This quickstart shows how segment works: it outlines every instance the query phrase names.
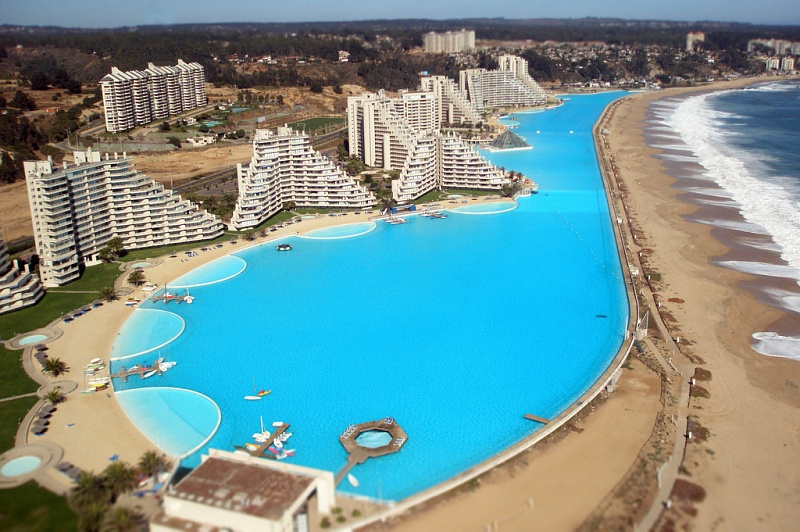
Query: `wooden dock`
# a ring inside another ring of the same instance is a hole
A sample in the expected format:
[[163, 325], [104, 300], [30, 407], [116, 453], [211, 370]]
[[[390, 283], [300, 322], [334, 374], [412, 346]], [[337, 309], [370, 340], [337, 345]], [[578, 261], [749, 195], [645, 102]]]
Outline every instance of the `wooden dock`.
[[531, 414], [526, 414], [523, 416], [527, 419], [541, 423], [547, 425], [545, 424], [551, 423], [549, 419]]
[[275, 439], [288, 429], [290, 426], [290, 424], [284, 423], [274, 431], [266, 441], [260, 445], [257, 449], [253, 450], [248, 450], [251, 456], [258, 457], [263, 457], [272, 459], [276, 458], [271, 454], [265, 454], [270, 445], [275, 441]]
[[[369, 422], [350, 426], [339, 438], [340, 442], [348, 453], [347, 463], [335, 476], [334, 485], [338, 485], [350, 470], [356, 465], [364, 462], [369, 458], [382, 456], [400, 451], [408, 438], [404, 430], [397, 424], [393, 418], [386, 418], [382, 420]], [[389, 433], [392, 438], [386, 445], [373, 448], [360, 446], [355, 439], [363, 432], [371, 431], [377, 430]]]
[[112, 378], [120, 378], [123, 382], [127, 382], [127, 378], [132, 375], [137, 375], [141, 378], [144, 378], [144, 374], [149, 372], [155, 370], [157, 375], [163, 375], [159, 365], [158, 360], [156, 360], [151, 367], [144, 367], [140, 366], [136, 368], [126, 369], [123, 365], [118, 372], [109, 376]]

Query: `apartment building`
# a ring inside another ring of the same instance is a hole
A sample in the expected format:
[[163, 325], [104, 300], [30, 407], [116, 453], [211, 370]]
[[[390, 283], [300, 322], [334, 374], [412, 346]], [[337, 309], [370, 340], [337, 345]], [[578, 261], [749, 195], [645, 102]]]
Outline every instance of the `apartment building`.
[[111, 72], [99, 81], [103, 96], [107, 131], [114, 132], [123, 131], [196, 108], [207, 103], [204, 68], [198, 63], [186, 63], [179, 59], [176, 66], [157, 66], [150, 63], [145, 71], [129, 71], [123, 72], [113, 66]]
[[425, 76], [420, 79], [422, 91], [432, 92], [440, 102], [438, 106], [440, 123], [475, 125], [483, 121], [481, 115], [475, 107], [462, 93], [454, 81], [444, 76]]
[[239, 196], [230, 224], [238, 231], [255, 227], [279, 211], [285, 202], [293, 202], [299, 207], [328, 209], [332, 208], [353, 209], [374, 207], [376, 201], [373, 194], [350, 178], [330, 160], [313, 149], [307, 134], [296, 132], [288, 127], [281, 127], [274, 132], [270, 130], [256, 130], [253, 142], [253, 155], [248, 166], [237, 165]]
[[36, 304], [44, 296], [44, 292], [38, 278], [30, 272], [29, 266], [19, 267], [10, 260], [5, 242], [0, 238], [0, 314], [8, 312]]
[[24, 166], [41, 281], [45, 287], [59, 286], [77, 279], [83, 266], [98, 263], [97, 255], [111, 238], [120, 237], [126, 250], [200, 241], [215, 238], [223, 233], [225, 227], [218, 217], [208, 213], [134, 169], [132, 160], [125, 154], [101, 157], [99, 151], [74, 151], [75, 164], [56, 169], [51, 161], [25, 161]]
[[462, 29], [461, 31], [448, 31], [444, 33], [429, 32], [423, 35], [423, 48], [426, 53], [455, 53], [466, 50], [470, 50], [475, 48], [475, 31]]
[[426, 127], [413, 128], [404, 114], [408, 106], [415, 105], [403, 99], [403, 93], [397, 98], [389, 98], [381, 91], [377, 94], [367, 94], [348, 98], [348, 132], [350, 140], [350, 154], [362, 158], [366, 165], [399, 171], [399, 178], [392, 181], [392, 196], [399, 202], [411, 201], [436, 188], [448, 187], [498, 189], [506, 182], [502, 171], [492, 165], [455, 135], [445, 136]]
[[546, 94], [528, 73], [527, 61], [519, 57], [507, 55], [501, 55], [498, 59], [499, 66], [498, 70], [474, 69], [463, 70], [459, 72], [459, 90], [474, 106], [480, 112], [490, 109], [517, 107], [530, 107], [543, 104], [546, 100]]

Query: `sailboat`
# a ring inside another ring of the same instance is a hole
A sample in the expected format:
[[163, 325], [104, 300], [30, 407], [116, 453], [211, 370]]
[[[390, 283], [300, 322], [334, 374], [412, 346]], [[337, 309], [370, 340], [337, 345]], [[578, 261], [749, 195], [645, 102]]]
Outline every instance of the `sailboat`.
[[254, 376], [253, 381], [254, 395], [246, 395], [243, 399], [252, 401], [259, 400], [263, 397], [271, 393], [271, 390], [264, 390], [256, 391], [256, 385], [255, 387]]
[[352, 486], [357, 487], [359, 486], [359, 483], [356, 477], [350, 473], [348, 473], [347, 476], [348, 481]]
[[187, 288], [186, 296], [183, 297], [183, 299], [187, 304], [191, 304], [193, 302], [194, 298], [195, 297], [190, 295], [188, 287]]

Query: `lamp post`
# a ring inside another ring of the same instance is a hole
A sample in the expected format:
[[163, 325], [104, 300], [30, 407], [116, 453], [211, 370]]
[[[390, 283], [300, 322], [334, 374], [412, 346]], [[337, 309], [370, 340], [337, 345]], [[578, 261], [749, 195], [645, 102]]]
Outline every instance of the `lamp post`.
[[72, 149], [72, 147], [70, 141], [70, 136], [71, 132], [70, 129], [66, 128], [67, 134], [67, 138], [68, 148]]

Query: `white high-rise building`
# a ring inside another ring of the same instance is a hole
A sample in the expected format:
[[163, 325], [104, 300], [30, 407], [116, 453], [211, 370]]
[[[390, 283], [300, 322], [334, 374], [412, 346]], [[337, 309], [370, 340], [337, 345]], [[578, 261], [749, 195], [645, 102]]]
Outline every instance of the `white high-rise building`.
[[474, 106], [481, 112], [485, 109], [489, 109], [513, 107], [530, 107], [543, 104], [546, 100], [546, 94], [528, 73], [527, 61], [519, 57], [507, 55], [501, 55], [498, 60], [500, 69], [490, 71], [483, 69], [470, 69], [459, 71], [459, 89]]
[[8, 312], [36, 304], [43, 296], [44, 292], [38, 278], [31, 274], [27, 265], [20, 269], [10, 261], [6, 245], [4, 241], [0, 238], [0, 314]]
[[444, 136], [438, 132], [425, 128], [418, 130], [410, 126], [403, 114], [407, 104], [402, 98], [387, 98], [382, 91], [377, 94], [367, 94], [348, 98], [348, 128], [351, 155], [360, 157], [367, 165], [400, 171], [400, 176], [392, 181], [392, 192], [395, 199], [401, 202], [411, 201], [434, 189], [443, 187], [499, 189], [506, 181], [501, 170], [489, 163], [456, 135]]
[[688, 32], [686, 40], [686, 51], [692, 52], [699, 43], [703, 43], [705, 39], [705, 34], [702, 32]]
[[306, 134], [295, 132], [290, 127], [283, 127], [274, 132], [267, 130], [256, 130], [253, 142], [253, 157], [247, 166], [237, 165], [239, 196], [230, 224], [237, 230], [249, 229], [257, 226], [279, 211], [285, 202], [293, 202], [299, 207], [357, 209], [374, 206], [376, 200], [373, 194], [350, 178], [330, 160], [313, 149]]
[[52, 161], [25, 161], [24, 166], [41, 281], [47, 287], [63, 285], [78, 278], [81, 266], [95, 264], [98, 252], [114, 237], [121, 238], [125, 249], [143, 248], [213, 239], [223, 234], [224, 226], [217, 216], [211, 215], [190, 201], [182, 198], [153, 180], [133, 169], [132, 160], [125, 155], [101, 158], [99, 153], [90, 150], [74, 152], [75, 164], [54, 169]]
[[780, 67], [783, 72], [790, 72], [794, 70], [794, 60], [792, 57], [786, 56], [788, 57], [783, 57], [781, 60], [781, 67]]
[[177, 66], [158, 67], [149, 62], [147, 70], [122, 72], [114, 66], [111, 73], [100, 80], [105, 110], [107, 132], [117, 132], [125, 130], [205, 105], [206, 101], [204, 68], [198, 63], [186, 63], [179, 59]]
[[427, 76], [421, 78], [421, 90], [426, 91], [433, 92], [440, 101], [439, 107], [439, 122], [453, 124], [467, 124], [474, 125], [483, 121], [481, 115], [472, 103], [468, 101], [458, 88], [454, 81], [444, 76]]
[[466, 50], [470, 50], [475, 48], [475, 31], [462, 29], [461, 31], [448, 31], [444, 33], [429, 32], [423, 35], [423, 47], [425, 52], [432, 53], [455, 53]]

